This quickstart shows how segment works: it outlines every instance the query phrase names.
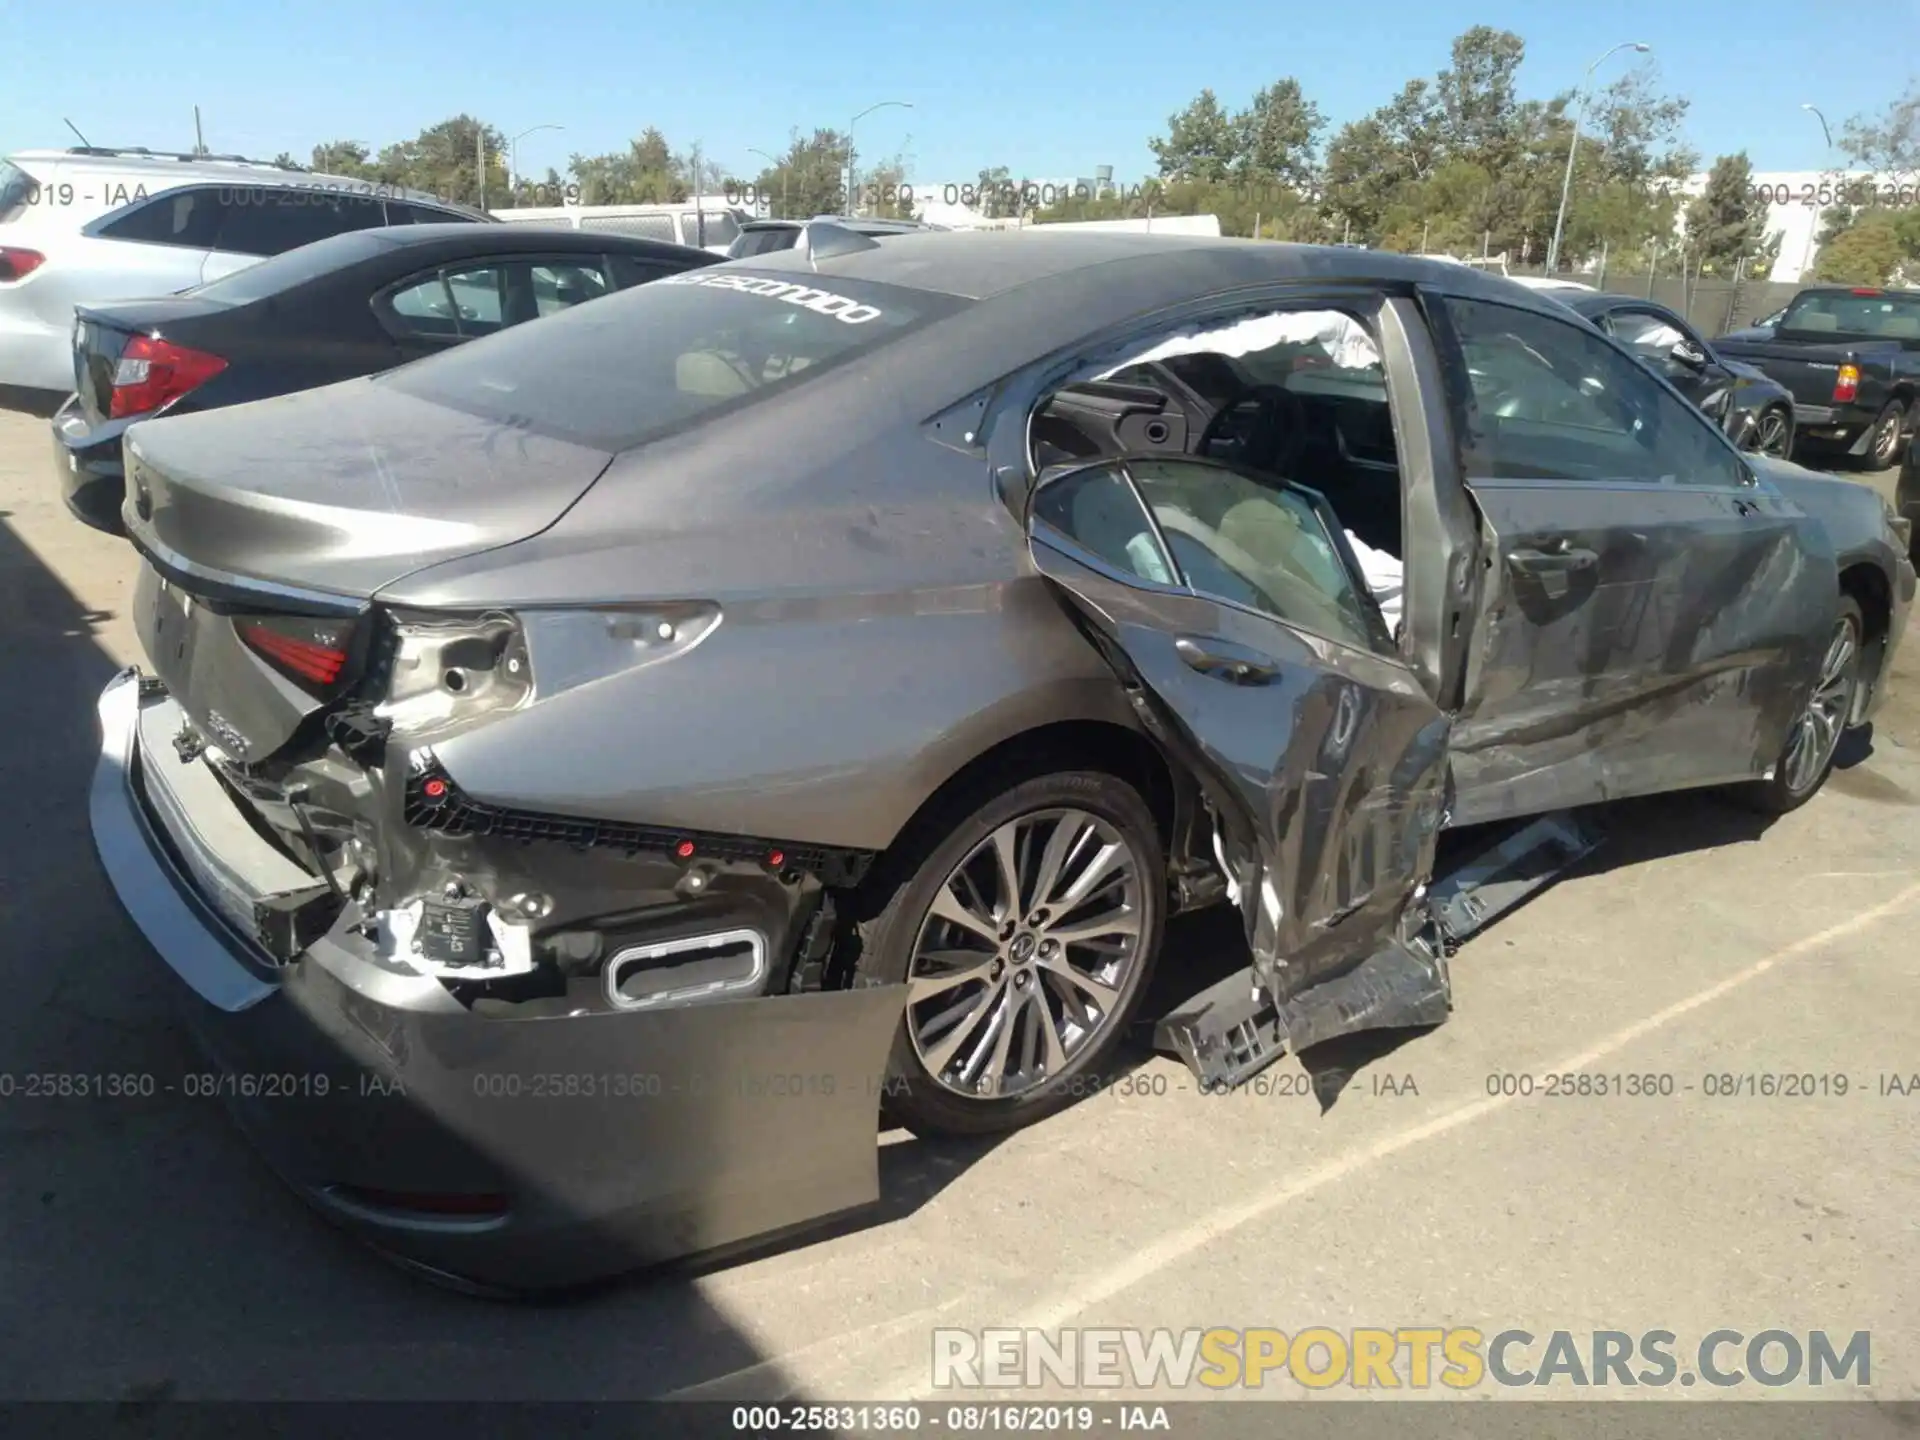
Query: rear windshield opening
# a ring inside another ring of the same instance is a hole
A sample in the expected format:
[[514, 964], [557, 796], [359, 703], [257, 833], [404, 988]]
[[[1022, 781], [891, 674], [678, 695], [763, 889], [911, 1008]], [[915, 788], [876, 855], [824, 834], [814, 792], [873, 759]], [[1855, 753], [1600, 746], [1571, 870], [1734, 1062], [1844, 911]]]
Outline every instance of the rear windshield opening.
[[968, 302], [946, 295], [817, 275], [815, 285], [788, 276], [741, 273], [730, 267], [694, 270], [649, 283], [402, 367], [376, 381], [413, 396], [614, 454], [781, 392], [873, 351]]

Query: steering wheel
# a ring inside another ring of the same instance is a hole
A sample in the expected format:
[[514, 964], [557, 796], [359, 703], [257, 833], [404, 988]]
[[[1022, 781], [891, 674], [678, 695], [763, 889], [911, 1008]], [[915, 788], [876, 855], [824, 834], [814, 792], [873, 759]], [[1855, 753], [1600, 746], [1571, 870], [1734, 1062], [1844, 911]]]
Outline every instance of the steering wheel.
[[1225, 437], [1239, 410], [1251, 402], [1257, 407], [1243, 438], [1239, 438], [1238, 462], [1256, 470], [1285, 475], [1299, 458], [1305, 439], [1304, 410], [1298, 397], [1282, 386], [1270, 384], [1252, 384], [1229, 396], [1219, 407], [1199, 437], [1194, 454], [1209, 457], [1212, 446]]

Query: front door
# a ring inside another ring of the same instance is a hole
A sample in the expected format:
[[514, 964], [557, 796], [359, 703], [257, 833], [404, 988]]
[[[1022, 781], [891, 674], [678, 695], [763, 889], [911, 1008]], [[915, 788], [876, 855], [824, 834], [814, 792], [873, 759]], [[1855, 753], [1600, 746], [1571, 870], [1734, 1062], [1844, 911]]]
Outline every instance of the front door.
[[1027, 505], [1030, 550], [1037, 569], [1057, 586], [1127, 685], [1149, 731], [1201, 778], [1219, 829], [1222, 861], [1245, 917], [1257, 975], [1278, 1002], [1367, 958], [1391, 940], [1428, 876], [1444, 805], [1449, 722], [1396, 651], [1338, 524], [1316, 492], [1221, 463], [1181, 457], [1138, 457], [1056, 468], [1042, 476]]
[[1820, 657], [1810, 637], [1831, 633], [1806, 617], [1838, 605], [1837, 571], [1823, 531], [1788, 501], [1761, 485], [1718, 429], [1587, 324], [1488, 301], [1449, 299], [1445, 305], [1458, 346], [1450, 364], [1466, 482], [1480, 512], [1489, 564], [1454, 741], [1455, 824], [1470, 824], [1652, 792], [1756, 778], [1777, 758], [1815, 680]]
[[1711, 349], [1676, 316], [1654, 306], [1627, 306], [1607, 314], [1607, 329], [1628, 351], [1682, 394], [1687, 400], [1708, 415], [1722, 420], [1724, 402], [1735, 377], [1718, 362]]

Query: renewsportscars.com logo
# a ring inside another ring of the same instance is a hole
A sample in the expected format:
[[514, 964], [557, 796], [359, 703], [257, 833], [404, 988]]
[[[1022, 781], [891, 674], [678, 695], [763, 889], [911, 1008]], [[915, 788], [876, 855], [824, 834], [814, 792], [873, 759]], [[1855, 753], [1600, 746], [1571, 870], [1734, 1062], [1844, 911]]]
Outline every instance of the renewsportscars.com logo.
[[1572, 1331], [1557, 1330], [1543, 1336], [1515, 1328], [1493, 1334], [1465, 1327], [1416, 1326], [1346, 1330], [1312, 1326], [1291, 1334], [1272, 1328], [1143, 1329], [934, 1329], [932, 1336], [932, 1386], [938, 1391], [1053, 1387], [1122, 1390], [1257, 1388], [1286, 1379], [1313, 1390], [1342, 1385], [1357, 1389], [1471, 1389], [1491, 1382], [1502, 1387], [1691, 1387], [1870, 1385], [1871, 1334], [1856, 1330], [1839, 1346], [1827, 1332], [1714, 1330], [1689, 1348], [1672, 1331], [1593, 1331], [1581, 1342]]

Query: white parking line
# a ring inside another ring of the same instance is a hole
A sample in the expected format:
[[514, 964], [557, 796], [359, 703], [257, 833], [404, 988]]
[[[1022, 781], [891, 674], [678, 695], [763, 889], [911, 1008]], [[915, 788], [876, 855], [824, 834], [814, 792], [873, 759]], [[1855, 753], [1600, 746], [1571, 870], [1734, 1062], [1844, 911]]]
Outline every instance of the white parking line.
[[[1217, 1209], [1188, 1226], [1132, 1251], [1122, 1263], [1095, 1275], [1008, 1324], [1017, 1329], [1055, 1330], [1096, 1305], [1128, 1290], [1238, 1230], [1370, 1165], [1532, 1097], [1505, 1094], [1469, 1101], [1329, 1161], [1257, 1197]], [[1542, 1073], [1579, 1072], [1690, 1013], [1725, 996], [1782, 965], [1818, 951], [1902, 911], [1920, 896], [1920, 881], [1885, 902], [1850, 919], [1792, 943], [1721, 980], [1599, 1040], [1574, 1055], [1540, 1069]], [[833, 1393], [856, 1394], [886, 1401], [930, 1399], [925, 1364], [881, 1384], [830, 1387]]]

